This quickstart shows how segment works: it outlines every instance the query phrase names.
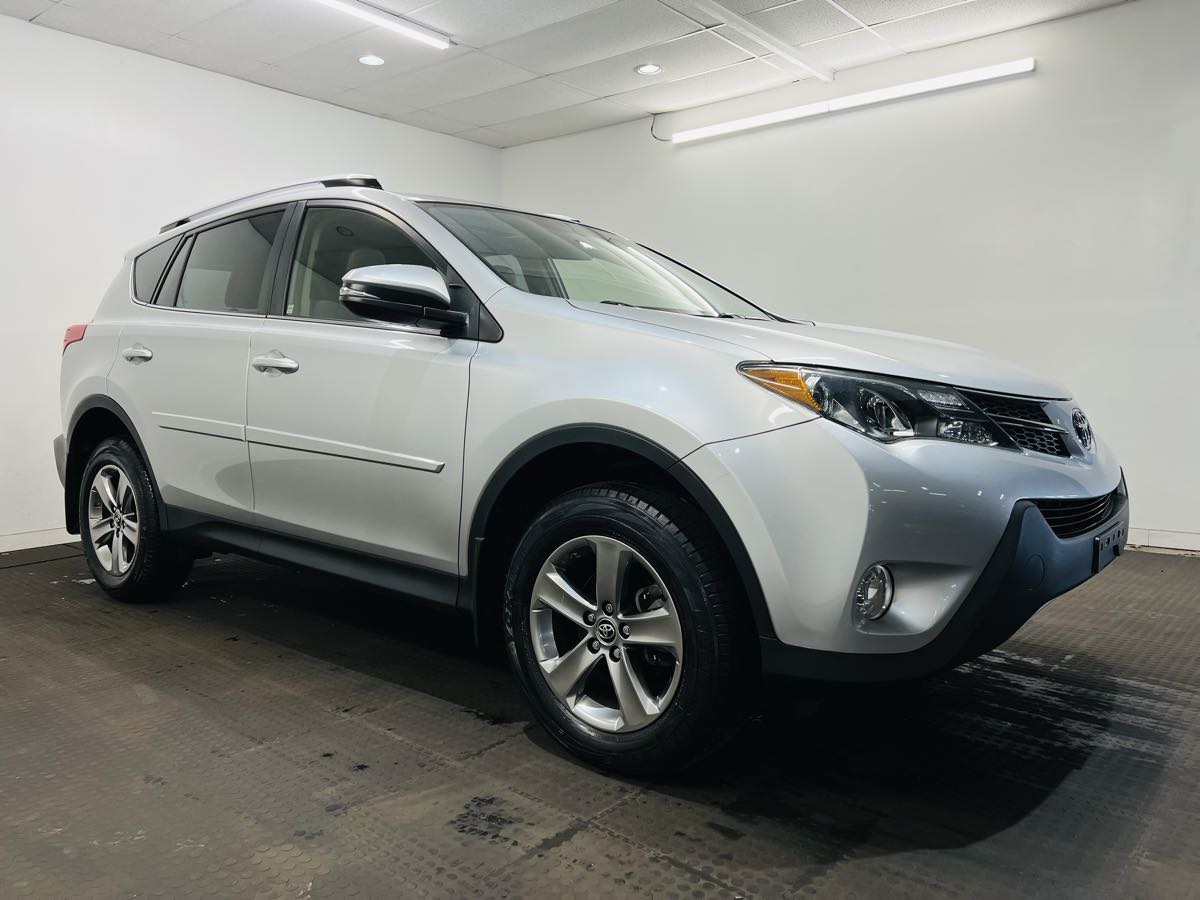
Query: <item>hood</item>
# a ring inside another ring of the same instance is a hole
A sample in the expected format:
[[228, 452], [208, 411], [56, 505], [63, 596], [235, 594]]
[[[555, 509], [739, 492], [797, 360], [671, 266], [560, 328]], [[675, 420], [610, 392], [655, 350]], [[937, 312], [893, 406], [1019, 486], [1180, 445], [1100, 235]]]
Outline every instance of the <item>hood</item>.
[[605, 312], [739, 345], [747, 351], [747, 359], [850, 369], [944, 383], [960, 387], [1042, 398], [1067, 399], [1071, 395], [1063, 386], [966, 345], [900, 333], [846, 325], [729, 319], [690, 316], [629, 307], [605, 307]]

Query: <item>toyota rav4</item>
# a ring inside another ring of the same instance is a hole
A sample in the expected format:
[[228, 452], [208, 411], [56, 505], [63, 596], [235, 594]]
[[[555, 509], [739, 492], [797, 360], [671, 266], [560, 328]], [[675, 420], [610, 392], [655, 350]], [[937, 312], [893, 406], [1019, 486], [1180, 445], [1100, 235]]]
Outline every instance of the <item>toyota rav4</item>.
[[1063, 387], [961, 345], [869, 329], [801, 321], [770, 313], [687, 266], [636, 242], [570, 218], [388, 192], [368, 176], [343, 176], [277, 188], [176, 220], [129, 254], [91, 322], [67, 329], [60, 377], [64, 433], [54, 442], [67, 519], [101, 588], [120, 601], [159, 601], [183, 582], [196, 555], [215, 549], [247, 553], [369, 582], [472, 619], [478, 637], [501, 639], [537, 719], [569, 750], [598, 765], [644, 773], [688, 764], [729, 738], [763, 672], [827, 681], [873, 682], [921, 677], [970, 659], [1005, 641], [1044, 603], [1101, 571], [1124, 547], [1129, 508], [1122, 470]]

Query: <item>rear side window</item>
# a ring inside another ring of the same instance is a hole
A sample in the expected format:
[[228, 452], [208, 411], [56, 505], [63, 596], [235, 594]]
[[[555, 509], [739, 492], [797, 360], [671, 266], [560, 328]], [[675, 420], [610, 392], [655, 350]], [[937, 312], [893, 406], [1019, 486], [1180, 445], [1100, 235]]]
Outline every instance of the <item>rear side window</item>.
[[133, 278], [135, 298], [144, 303], [152, 303], [155, 290], [170, 259], [181, 238], [176, 237], [155, 246], [139, 255], [135, 260]]
[[206, 311], [266, 314], [270, 284], [268, 265], [271, 249], [283, 217], [282, 210], [246, 218], [205, 230], [195, 235], [182, 272], [175, 305], [180, 308]]

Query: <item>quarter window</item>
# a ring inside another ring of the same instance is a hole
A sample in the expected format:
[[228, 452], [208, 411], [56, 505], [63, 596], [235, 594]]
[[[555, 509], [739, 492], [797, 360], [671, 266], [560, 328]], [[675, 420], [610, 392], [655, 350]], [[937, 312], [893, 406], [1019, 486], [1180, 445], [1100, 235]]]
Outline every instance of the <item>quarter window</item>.
[[176, 237], [155, 246], [144, 252], [135, 259], [133, 277], [135, 298], [144, 303], [152, 302], [155, 290], [168, 263], [181, 238]]
[[438, 267], [406, 232], [378, 216], [362, 210], [333, 207], [313, 207], [306, 211], [291, 272], [285, 310], [287, 316], [339, 321], [363, 321], [340, 303], [339, 294], [343, 277], [350, 270], [372, 265], [401, 264]]
[[265, 314], [270, 287], [268, 264], [271, 249], [283, 217], [281, 210], [242, 219], [202, 231], [195, 235], [184, 267], [175, 305], [180, 308], [206, 311]]

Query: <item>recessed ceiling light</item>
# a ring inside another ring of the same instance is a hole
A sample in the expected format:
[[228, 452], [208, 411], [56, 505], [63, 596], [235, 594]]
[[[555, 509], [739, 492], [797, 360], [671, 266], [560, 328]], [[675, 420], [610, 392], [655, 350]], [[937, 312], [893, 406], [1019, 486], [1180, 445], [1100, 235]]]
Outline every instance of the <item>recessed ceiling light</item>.
[[636, 67], [635, 72], [640, 75], [650, 76], [660, 74], [663, 70], [662, 66], [652, 63], [646, 63]]
[[359, 58], [360, 63], [367, 66], [380, 66], [385, 63], [385, 59], [373, 54], [368, 54]]

